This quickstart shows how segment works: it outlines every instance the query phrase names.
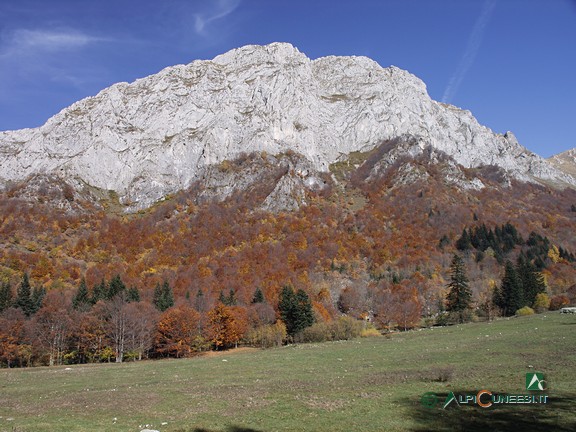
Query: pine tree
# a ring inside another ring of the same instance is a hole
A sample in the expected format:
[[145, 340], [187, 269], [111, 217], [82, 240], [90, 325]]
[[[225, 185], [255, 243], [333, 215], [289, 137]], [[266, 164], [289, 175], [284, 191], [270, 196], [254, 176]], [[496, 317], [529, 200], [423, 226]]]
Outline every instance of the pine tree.
[[229, 290], [229, 294], [226, 300], [226, 303], [224, 303], [228, 306], [234, 306], [237, 304], [237, 300], [235, 291], [232, 288]]
[[283, 323], [285, 323], [288, 335], [293, 336], [305, 328], [308, 327], [314, 323], [314, 316], [311, 303], [307, 294], [301, 289], [295, 294], [291, 286], [284, 286], [281, 293], [279, 305], [279, 309]]
[[537, 270], [535, 266], [521, 253], [518, 258], [517, 263], [516, 270], [523, 292], [523, 299], [522, 306], [533, 306], [536, 300], [537, 295], [546, 291], [546, 286], [542, 275]]
[[174, 299], [172, 289], [169, 284], [165, 279], [162, 285], [158, 283], [155, 288], [153, 296], [153, 303], [159, 311], [163, 312], [173, 306], [174, 306]]
[[284, 286], [281, 292], [279, 305], [278, 306], [282, 320], [285, 323], [288, 335], [293, 336], [295, 333], [295, 326], [297, 303], [295, 294], [291, 286]]
[[460, 324], [466, 321], [467, 312], [471, 309], [472, 293], [469, 287], [463, 259], [459, 255], [454, 254], [450, 268], [450, 281], [447, 286], [450, 290], [447, 296], [447, 311], [457, 313]]
[[171, 287], [165, 279], [162, 286], [162, 304], [163, 310], [165, 310], [173, 306], [174, 306], [174, 300], [173, 291]]
[[439, 241], [438, 246], [441, 250], [444, 250], [444, 247], [450, 244], [450, 241], [446, 234], [444, 234]]
[[32, 291], [32, 296], [31, 296], [33, 307], [32, 314], [36, 313], [42, 306], [43, 300], [46, 294], [46, 289], [43, 287], [35, 287]]
[[206, 308], [206, 304], [204, 296], [204, 294], [201, 288], [199, 288], [196, 295], [195, 302], [195, 309], [200, 312], [204, 312]]
[[252, 300], [252, 304], [260, 303], [264, 303], [265, 301], [264, 295], [262, 291], [259, 287], [257, 287]]
[[456, 245], [457, 250], [465, 251], [471, 248], [472, 246], [470, 236], [467, 230], [465, 229], [464, 228], [461, 237], [457, 240]]
[[28, 274], [24, 273], [22, 280], [19, 287], [17, 291], [17, 295], [15, 300], [14, 307], [21, 309], [26, 316], [30, 316], [34, 313], [35, 305], [32, 298], [32, 294]]
[[522, 307], [523, 303], [523, 295], [521, 282], [519, 279], [513, 264], [508, 260], [505, 265], [505, 273], [499, 290], [495, 293], [494, 302], [503, 312], [505, 316], [512, 316], [516, 311]]
[[90, 301], [92, 304], [96, 304], [97, 302], [101, 300], [105, 300], [107, 295], [106, 283], [104, 279], [102, 279], [101, 282], [94, 287], [93, 290], [92, 296]]
[[80, 284], [76, 293], [72, 301], [73, 308], [77, 310], [85, 310], [89, 309], [91, 301], [90, 300], [88, 290], [85, 279], [82, 277]]
[[109, 300], [113, 299], [113, 298], [122, 293], [126, 290], [126, 287], [121, 278], [119, 274], [117, 274], [117, 275], [113, 277], [108, 286], [108, 290], [106, 294], [106, 299]]
[[126, 298], [126, 301], [130, 303], [133, 302], [140, 302], [141, 298], [140, 299], [140, 294], [138, 288], [134, 286], [133, 286], [128, 289], [128, 290]]
[[227, 300], [225, 294], [224, 296], [223, 290], [220, 290], [220, 292], [219, 296], [218, 301], [224, 305], [225, 305]]
[[304, 290], [300, 289], [296, 292], [296, 299], [298, 307], [297, 310], [297, 327], [296, 333], [310, 326], [314, 323], [315, 319], [311, 301], [309, 297]]
[[1, 312], [12, 306], [12, 298], [13, 296], [10, 284], [7, 282], [3, 282], [0, 288], [0, 312]]

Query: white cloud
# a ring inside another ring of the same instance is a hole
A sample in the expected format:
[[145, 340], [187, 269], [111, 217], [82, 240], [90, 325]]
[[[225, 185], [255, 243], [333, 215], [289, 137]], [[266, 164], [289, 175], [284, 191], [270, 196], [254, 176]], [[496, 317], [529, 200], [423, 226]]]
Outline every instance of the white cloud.
[[79, 88], [93, 76], [94, 67], [88, 67], [78, 55], [78, 51], [87, 49], [102, 42], [110, 42], [111, 40], [90, 35], [77, 30], [48, 29], [25, 29], [21, 28], [8, 32], [4, 32], [0, 44], [0, 97], [7, 98], [12, 94], [16, 94], [23, 89], [27, 89], [30, 84], [45, 82], [63, 83], [70, 86]]
[[0, 56], [5, 57], [13, 57], [26, 56], [30, 54], [51, 53], [76, 49], [81, 48], [93, 43], [106, 41], [105, 39], [91, 36], [81, 32], [73, 30], [40, 30], [18, 29], [8, 36], [0, 48]]
[[464, 53], [455, 72], [452, 76], [445, 90], [441, 101], [445, 103], [450, 103], [452, 99], [457, 92], [465, 76], [472, 65], [475, 59], [481, 44], [484, 35], [485, 29], [490, 19], [496, 4], [496, 0], [486, 0], [484, 4], [480, 15], [475, 24], [470, 36]]
[[225, 17], [233, 12], [237, 8], [240, 3], [240, 0], [216, 0], [213, 2], [214, 6], [210, 11], [194, 14], [194, 20], [195, 18], [194, 26], [196, 33], [200, 35], [205, 35], [206, 27], [212, 22]]

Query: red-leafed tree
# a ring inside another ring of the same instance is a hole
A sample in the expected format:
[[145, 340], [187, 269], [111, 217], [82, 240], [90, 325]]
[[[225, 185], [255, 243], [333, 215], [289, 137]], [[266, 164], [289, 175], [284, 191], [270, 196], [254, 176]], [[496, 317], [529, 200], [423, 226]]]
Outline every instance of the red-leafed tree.
[[205, 340], [200, 331], [201, 325], [201, 316], [196, 310], [187, 305], [180, 305], [167, 309], [160, 317], [157, 326], [154, 342], [155, 350], [160, 354], [166, 356], [173, 356], [178, 358], [189, 356], [205, 347]]
[[50, 366], [62, 364], [64, 354], [67, 348], [68, 340], [71, 331], [72, 323], [69, 314], [71, 307], [70, 301], [66, 298], [62, 292], [50, 291], [45, 298], [43, 307], [32, 318], [30, 327], [35, 348], [40, 351], [41, 356], [46, 355], [48, 358], [48, 365]]

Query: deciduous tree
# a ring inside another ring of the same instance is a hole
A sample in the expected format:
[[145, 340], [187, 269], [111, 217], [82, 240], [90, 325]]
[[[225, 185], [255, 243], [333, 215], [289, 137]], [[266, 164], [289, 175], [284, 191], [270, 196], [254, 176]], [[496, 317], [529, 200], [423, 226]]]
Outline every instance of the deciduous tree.
[[179, 306], [168, 309], [160, 316], [155, 335], [155, 350], [162, 355], [174, 356], [178, 358], [188, 356], [195, 352], [203, 349], [205, 344], [204, 339], [200, 331], [201, 323], [201, 316], [195, 309], [187, 305], [179, 305]]

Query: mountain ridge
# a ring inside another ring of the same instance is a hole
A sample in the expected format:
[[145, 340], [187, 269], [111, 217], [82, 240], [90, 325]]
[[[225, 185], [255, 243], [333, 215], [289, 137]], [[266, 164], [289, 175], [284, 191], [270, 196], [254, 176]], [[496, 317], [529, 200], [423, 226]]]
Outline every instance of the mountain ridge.
[[130, 211], [146, 208], [166, 195], [188, 187], [203, 177], [210, 166], [256, 151], [278, 154], [294, 150], [308, 160], [313, 170], [328, 173], [330, 164], [346, 159], [351, 152], [372, 150], [384, 141], [400, 137], [416, 138], [413, 145], [396, 151], [396, 156], [421, 154], [428, 145], [445, 153], [466, 169], [495, 164], [521, 181], [551, 183], [557, 186], [576, 185], [576, 178], [522, 147], [512, 133], [498, 134], [479, 124], [469, 111], [434, 101], [427, 94], [425, 84], [412, 74], [395, 67], [383, 68], [367, 57], [323, 57], [312, 61], [290, 44], [274, 43], [266, 46], [250, 45], [235, 49], [209, 60], [196, 60], [189, 64], [168, 67], [156, 74], [129, 83], [118, 83], [63, 110], [39, 128], [0, 132], [0, 163], [7, 168], [0, 176], [0, 184], [23, 180], [34, 174], [55, 174], [71, 181], [76, 188], [84, 184], [115, 192]]

